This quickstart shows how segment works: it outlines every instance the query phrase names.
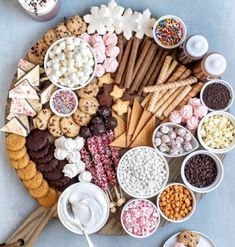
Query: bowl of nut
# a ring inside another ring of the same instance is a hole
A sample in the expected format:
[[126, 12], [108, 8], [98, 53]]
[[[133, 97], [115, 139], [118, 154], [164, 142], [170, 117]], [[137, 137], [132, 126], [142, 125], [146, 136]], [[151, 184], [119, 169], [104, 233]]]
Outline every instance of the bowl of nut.
[[157, 206], [162, 217], [166, 220], [173, 223], [179, 223], [183, 222], [187, 220], [192, 216], [196, 209], [196, 199], [194, 193], [188, 188], [183, 184], [179, 183], [170, 183], [161, 191], [157, 198]]
[[152, 138], [152, 142], [154, 147], [158, 153], [166, 157], [174, 158], [175, 157], [180, 157], [188, 154], [196, 150], [199, 146], [199, 144], [195, 137], [185, 128], [182, 126], [178, 124], [168, 122], [170, 123], [165, 123], [161, 124], [157, 127], [153, 133]]
[[207, 150], [214, 153], [226, 153], [233, 149], [235, 146], [235, 119], [230, 113], [222, 111], [215, 111], [217, 112], [212, 112], [208, 114], [203, 118], [202, 118], [200, 122], [197, 130], [197, 134], [200, 144]]

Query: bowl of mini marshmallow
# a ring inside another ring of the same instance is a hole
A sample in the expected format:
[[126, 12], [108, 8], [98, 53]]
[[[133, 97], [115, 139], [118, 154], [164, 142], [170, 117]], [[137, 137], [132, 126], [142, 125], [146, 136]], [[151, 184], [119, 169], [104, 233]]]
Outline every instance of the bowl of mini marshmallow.
[[96, 68], [96, 58], [94, 53], [92, 49], [89, 44], [85, 41], [79, 38], [75, 37], [67, 37], [58, 40], [51, 45], [46, 54], [44, 62], [44, 66], [45, 72], [50, 81], [57, 86], [61, 88], [66, 89], [76, 90], [85, 87], [93, 78], [95, 74]]

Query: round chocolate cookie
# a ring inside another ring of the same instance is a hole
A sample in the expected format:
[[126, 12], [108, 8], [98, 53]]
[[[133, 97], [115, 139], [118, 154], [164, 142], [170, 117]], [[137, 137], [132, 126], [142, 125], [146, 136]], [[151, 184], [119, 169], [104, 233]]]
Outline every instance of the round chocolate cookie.
[[67, 188], [73, 184], [78, 182], [78, 178], [76, 177], [71, 179], [67, 177], [64, 177], [59, 180], [53, 181], [50, 182], [50, 184], [51, 186], [56, 188], [57, 190], [62, 192], [63, 191]]
[[54, 150], [55, 148], [53, 144], [50, 144], [49, 147], [48, 153], [43, 157], [39, 159], [35, 159], [33, 160], [37, 163], [46, 163], [50, 161], [54, 158]]
[[49, 163], [41, 163], [37, 164], [37, 168], [40, 172], [44, 173], [46, 172], [50, 172], [54, 170], [58, 166], [59, 162], [59, 160], [55, 159], [51, 159], [53, 160], [49, 161]]
[[63, 176], [63, 172], [62, 172], [64, 167], [67, 162], [63, 160], [58, 162], [59, 163], [57, 167], [55, 168], [57, 169], [55, 169], [50, 172], [44, 172], [44, 174], [43, 174], [45, 179], [48, 181], [58, 180], [62, 178]]
[[32, 160], [37, 159], [43, 158], [48, 152], [49, 150], [50, 145], [49, 140], [46, 145], [44, 147], [37, 151], [34, 151], [28, 150], [28, 153], [30, 157]]
[[27, 150], [33, 151], [37, 151], [43, 148], [49, 141], [49, 135], [48, 131], [44, 130], [43, 131], [38, 129], [35, 129], [31, 131], [29, 135], [26, 139], [26, 144]]

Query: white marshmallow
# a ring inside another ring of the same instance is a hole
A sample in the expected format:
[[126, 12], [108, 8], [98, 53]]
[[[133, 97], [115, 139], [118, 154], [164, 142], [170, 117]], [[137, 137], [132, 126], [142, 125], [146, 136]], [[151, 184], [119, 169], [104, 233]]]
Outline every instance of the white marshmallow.
[[59, 70], [60, 66], [60, 64], [58, 63], [56, 63], [52, 65], [53, 70]]
[[61, 48], [59, 46], [55, 46], [54, 49], [54, 53], [58, 55], [59, 54], [62, 52]]
[[74, 50], [75, 46], [74, 48], [74, 44], [71, 44], [67, 45], [67, 50], [71, 51]]
[[66, 42], [64, 41], [60, 43], [59, 46], [61, 50], [64, 50], [66, 46]]
[[52, 59], [56, 56], [55, 55], [53, 51], [50, 51], [49, 54], [49, 58]]
[[61, 69], [60, 70], [62, 74], [65, 74], [66, 70], [67, 72], [67, 67], [63, 66], [59, 68]]
[[81, 45], [79, 44], [83, 42], [80, 42], [80, 39], [78, 38], [74, 38], [73, 42], [74, 40], [74, 45], [77, 46]]
[[74, 43], [74, 38], [72, 37], [68, 37], [66, 40], [67, 45], [70, 45]]

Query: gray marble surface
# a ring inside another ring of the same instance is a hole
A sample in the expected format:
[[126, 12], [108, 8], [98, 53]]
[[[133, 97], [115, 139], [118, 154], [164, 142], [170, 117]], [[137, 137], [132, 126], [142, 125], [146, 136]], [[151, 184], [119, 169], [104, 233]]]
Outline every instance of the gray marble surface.
[[[234, 246], [235, 238], [234, 230], [235, 226], [235, 184], [234, 179], [235, 175], [234, 162], [235, 152], [233, 151], [227, 155], [224, 162], [225, 168], [225, 173], [224, 180], [219, 188], [215, 191], [209, 194], [199, 203], [196, 211], [192, 218], [185, 223], [179, 224], [172, 224], [158, 231], [150, 238], [143, 240], [137, 240], [127, 236], [120, 237], [95, 235], [91, 236], [96, 246], [104, 247], [108, 246], [117, 247], [133, 246], [138, 247], [142, 246], [155, 247], [159, 247], [163, 245], [164, 241], [173, 234], [185, 228], [189, 228], [203, 232], [211, 237], [215, 242], [217, 247], [230, 247]], [[235, 44], [235, 17], [234, 13], [235, 7], [235, 1], [233, 0], [157, 0], [137, 0], [133, 1], [129, 0], [119, 0], [118, 2], [126, 7], [131, 7], [137, 10], [151, 9], [153, 14], [159, 16], [166, 14], [174, 14], [180, 16], [185, 22], [188, 28], [189, 33], [203, 34], [208, 38], [210, 46], [210, 51], [218, 51], [225, 55], [229, 64], [224, 78], [234, 86], [234, 74], [235, 62], [234, 58]], [[31, 20], [19, 7], [15, 0], [0, 0], [0, 90], [0, 125], [4, 124], [4, 111], [7, 95], [7, 91], [16, 68], [18, 59], [24, 56], [29, 47], [48, 29], [60, 21], [65, 17], [79, 13], [82, 14], [89, 9], [91, 5], [100, 4], [108, 1], [90, 0], [62, 0], [62, 6], [58, 16], [49, 22], [42, 23]], [[10, 235], [20, 224], [23, 219], [37, 206], [26, 190], [21, 182], [16, 177], [15, 171], [10, 168], [6, 155], [4, 144], [4, 135], [0, 134], [0, 149], [0, 243], [7, 239]], [[58, 220], [53, 220], [47, 227], [40, 237], [35, 245], [39, 247], [59, 246], [87, 246], [83, 237], [75, 235], [69, 232], [60, 224]], [[231, 112], [235, 114], [235, 109], [233, 105]]]

